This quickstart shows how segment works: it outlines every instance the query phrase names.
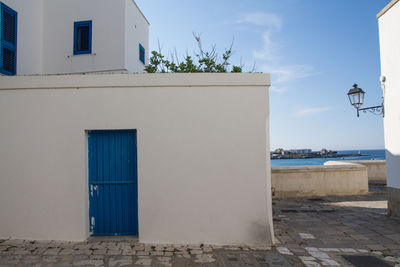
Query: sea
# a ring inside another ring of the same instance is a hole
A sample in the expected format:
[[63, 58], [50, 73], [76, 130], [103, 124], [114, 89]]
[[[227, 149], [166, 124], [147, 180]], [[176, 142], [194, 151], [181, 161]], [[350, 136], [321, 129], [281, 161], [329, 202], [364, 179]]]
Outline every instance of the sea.
[[376, 150], [339, 150], [337, 154], [356, 154], [360, 152], [361, 156], [349, 157], [322, 158], [317, 158], [295, 159], [271, 159], [271, 166], [292, 166], [315, 165], [323, 165], [327, 161], [353, 160], [385, 160], [386, 158], [384, 149], [380, 149]]

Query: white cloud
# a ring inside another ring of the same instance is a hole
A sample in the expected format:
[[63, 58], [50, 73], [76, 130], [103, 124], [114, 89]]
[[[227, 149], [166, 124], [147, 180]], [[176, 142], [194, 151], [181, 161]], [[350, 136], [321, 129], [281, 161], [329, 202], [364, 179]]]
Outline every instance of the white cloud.
[[270, 91], [278, 94], [282, 94], [287, 91], [287, 88], [285, 87], [271, 85], [270, 90]]
[[267, 31], [263, 33], [263, 47], [261, 50], [255, 51], [253, 53], [254, 58], [257, 60], [267, 60], [269, 61], [274, 60], [276, 59], [274, 51], [276, 47], [275, 43], [272, 40], [271, 36], [271, 32]]
[[307, 64], [287, 63], [282, 63], [279, 43], [276, 37], [276, 33], [280, 31], [283, 23], [281, 17], [275, 14], [269, 13], [256, 12], [252, 13], [247, 13], [242, 15], [236, 22], [240, 24], [247, 23], [263, 27], [262, 46], [256, 50], [252, 52], [255, 60], [259, 66], [256, 71], [259, 71], [271, 74], [271, 78], [272, 82], [271, 91], [277, 93], [281, 94], [287, 91], [289, 87], [288, 83], [296, 80], [313, 76], [317, 74], [312, 65]]
[[279, 31], [281, 29], [282, 23], [282, 19], [277, 15], [271, 13], [259, 12], [254, 12], [252, 13], [247, 13], [242, 15], [236, 22], [240, 24], [245, 23], [253, 24], [258, 26], [267, 27], [267, 28]]
[[293, 116], [298, 117], [304, 117], [313, 115], [329, 111], [330, 109], [331, 111], [331, 107], [316, 107], [312, 108], [305, 108], [296, 110], [293, 114]]
[[280, 66], [276, 66], [270, 71], [272, 75], [276, 75], [275, 83], [283, 83], [299, 79], [306, 78], [312, 76], [316, 74], [313, 67], [310, 65], [304, 64], [300, 64], [302, 65], [292, 65]]
[[264, 64], [259, 68], [262, 72], [271, 74], [272, 85], [275, 85], [280, 88], [285, 87], [284, 91], [280, 90], [276, 91], [274, 90], [270, 90], [277, 92], [283, 93], [281, 92], [287, 91], [287, 85], [284, 84], [297, 80], [313, 76], [317, 74], [313, 67], [310, 65], [305, 64], [293, 65], [288, 65], [268, 64]]

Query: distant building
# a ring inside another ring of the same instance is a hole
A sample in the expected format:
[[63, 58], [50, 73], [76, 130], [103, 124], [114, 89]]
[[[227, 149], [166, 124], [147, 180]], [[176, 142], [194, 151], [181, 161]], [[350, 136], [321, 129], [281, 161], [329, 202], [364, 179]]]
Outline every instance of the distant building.
[[311, 154], [312, 152], [312, 150], [310, 149], [293, 149], [289, 150], [289, 152], [297, 154]]
[[0, 67], [0, 74], [11, 75], [53, 74], [118, 72], [131, 73], [144, 72], [148, 50], [149, 24], [133, 0], [115, 0], [111, 1], [87, 0], [0, 0], [1, 11], [0, 16], [0, 34], [1, 38]]

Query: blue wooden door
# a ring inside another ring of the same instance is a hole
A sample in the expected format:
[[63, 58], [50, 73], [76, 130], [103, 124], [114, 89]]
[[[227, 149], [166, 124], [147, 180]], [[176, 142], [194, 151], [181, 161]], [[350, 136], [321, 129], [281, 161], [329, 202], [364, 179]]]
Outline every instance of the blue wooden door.
[[89, 191], [90, 207], [89, 211], [90, 221], [90, 228], [93, 235], [138, 235], [138, 229], [137, 176], [137, 161], [136, 130], [94, 130], [88, 132], [89, 172]]

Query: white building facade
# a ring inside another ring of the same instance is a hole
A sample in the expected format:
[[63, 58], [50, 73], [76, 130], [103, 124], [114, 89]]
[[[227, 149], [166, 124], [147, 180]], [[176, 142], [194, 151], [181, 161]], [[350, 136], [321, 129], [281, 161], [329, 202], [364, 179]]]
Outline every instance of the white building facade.
[[113, 72], [139, 73], [143, 72], [148, 54], [149, 24], [133, 0], [87, 0], [83, 1], [77, 0], [1, 0], [1, 35], [0, 72], [4, 75], [68, 74], [72, 73]]
[[8, 238], [81, 241], [92, 235], [138, 235], [139, 241], [146, 243], [239, 244], [270, 246], [273, 242], [270, 160], [266, 155], [269, 150], [269, 115], [268, 90], [270, 83], [268, 74], [198, 74], [131, 74], [69, 75], [0, 77], [0, 215], [0, 239]]
[[389, 199], [388, 203], [389, 215], [400, 217], [400, 108], [399, 104], [400, 98], [400, 77], [399, 73], [400, 67], [400, 5], [399, 0], [393, 0], [377, 15], [379, 24], [380, 53], [381, 59], [381, 73], [383, 82], [384, 94], [384, 106], [385, 112], [384, 123], [386, 156], [387, 180]]

